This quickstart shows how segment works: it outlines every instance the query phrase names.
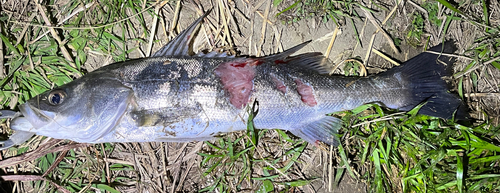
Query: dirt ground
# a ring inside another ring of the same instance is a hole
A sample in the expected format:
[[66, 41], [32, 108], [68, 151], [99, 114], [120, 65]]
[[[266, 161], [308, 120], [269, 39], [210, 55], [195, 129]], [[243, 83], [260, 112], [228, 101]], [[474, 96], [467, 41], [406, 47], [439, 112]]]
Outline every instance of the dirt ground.
[[[196, 50], [211, 48], [206, 39], [217, 40], [216, 46], [237, 50], [242, 55], [253, 55], [262, 56], [279, 52], [309, 40], [313, 41], [298, 53], [321, 52], [328, 55], [333, 64], [340, 64], [336, 73], [341, 73], [344, 60], [351, 58], [360, 57], [370, 75], [395, 66], [378, 55], [371, 52], [368, 60], [364, 60], [368, 51], [374, 48], [401, 63], [423, 51], [422, 47], [414, 47], [403, 43], [397, 53], [389, 44], [390, 40], [380, 32], [376, 33], [377, 27], [367, 19], [354, 20], [361, 42], [357, 41], [355, 32], [350, 21], [342, 21], [330, 52], [326, 53], [337, 25], [331, 20], [325, 23], [319, 18], [303, 19], [297, 22], [285, 23], [294, 16], [285, 13], [276, 18], [275, 15], [294, 2], [285, 0], [280, 6], [274, 7], [271, 0], [265, 0], [253, 2], [242, 0], [228, 1], [215, 0], [206, 2], [188, 1], [181, 3], [177, 32], [184, 29], [198, 17], [201, 9], [206, 10], [213, 8], [212, 13], [207, 17], [211, 24], [204, 24], [194, 45]], [[205, 151], [209, 148], [202, 142], [190, 143], [130, 143], [116, 144], [115, 152], [106, 159], [106, 163], [122, 163], [134, 166], [135, 172], [115, 172], [114, 176], [127, 175], [137, 179], [137, 183], [118, 188], [123, 192], [193, 192], [208, 186], [216, 180], [214, 176], [203, 176], [204, 168], [200, 168], [201, 157], [196, 153]], [[315, 179], [308, 185], [290, 190], [294, 192], [347, 192], [354, 193], [367, 191], [367, 185], [362, 181], [358, 181], [345, 174], [337, 187], [328, 181], [332, 176], [330, 165], [334, 169], [341, 168], [328, 153], [309, 144], [299, 159], [299, 164], [294, 165], [293, 172], [285, 178], [298, 179]], [[418, 10], [414, 5], [402, 3], [387, 22], [391, 25], [381, 25], [390, 36], [404, 39], [411, 23], [407, 16]], [[478, 29], [457, 21], [452, 23], [446, 37], [454, 41], [458, 48], [456, 53], [461, 54], [472, 45]], [[484, 97], [467, 97], [467, 102], [473, 116], [480, 119], [482, 110], [493, 116], [499, 116], [499, 95], [489, 95]], [[465, 93], [498, 93], [498, 87], [487, 85], [495, 85], [500, 75], [496, 69], [488, 69], [492, 77], [480, 80], [480, 87], [473, 90], [469, 76], [465, 80]], [[226, 8], [228, 26], [231, 31], [223, 43], [209, 26], [224, 27], [219, 8], [221, 1]], [[165, 29], [170, 29], [176, 14], [174, 2], [162, 7], [160, 16], [165, 20]], [[265, 150], [264, 154], [280, 154], [281, 150], [270, 148], [279, 139], [276, 131], [271, 131], [263, 138], [269, 140], [260, 145]], [[84, 65], [89, 71], [112, 62], [108, 57], [89, 55], [88, 63]], [[177, 33], [165, 33], [163, 27], [157, 27], [157, 38], [162, 41], [154, 45], [153, 51], [158, 49]], [[381, 10], [373, 15], [380, 24], [394, 7], [394, 1], [387, 1], [383, 4], [389, 11]], [[430, 45], [438, 45], [441, 36], [436, 29], [426, 29], [426, 36], [430, 37]], [[243, 181], [240, 185], [248, 192], [254, 192], [259, 185]], [[461, 70], [469, 62], [459, 58], [454, 69]], [[140, 52], [133, 52], [128, 55], [129, 58], [138, 58], [142, 56]], [[366, 11], [356, 9], [362, 18], [366, 18]], [[369, 43], [376, 32], [373, 46]], [[238, 182], [227, 182], [232, 186], [236, 186]], [[153, 25], [153, 20], [150, 16], [148, 24]], [[236, 132], [235, 138], [244, 134]]]

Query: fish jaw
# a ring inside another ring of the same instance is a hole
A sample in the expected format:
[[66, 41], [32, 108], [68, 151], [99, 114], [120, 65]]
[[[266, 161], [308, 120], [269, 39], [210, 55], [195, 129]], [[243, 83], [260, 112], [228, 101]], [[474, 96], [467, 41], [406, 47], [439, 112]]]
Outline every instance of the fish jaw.
[[25, 127], [19, 127], [18, 130], [21, 129], [23, 130], [37, 133], [38, 135], [42, 135], [62, 139], [73, 139], [77, 136], [76, 133], [82, 129], [79, 123], [83, 122], [82, 117], [78, 116], [70, 116], [64, 117], [59, 113], [41, 110], [34, 107], [28, 102], [20, 106], [20, 110], [32, 126], [31, 128]]
[[[48, 126], [54, 119], [56, 115], [56, 113], [47, 111], [43, 111], [35, 108], [32, 108], [28, 101], [25, 103], [19, 106], [19, 108], [21, 112], [24, 116], [31, 124], [35, 130], [39, 129], [43, 129], [43, 128]], [[19, 128], [22, 129], [32, 129], [30, 128]]]

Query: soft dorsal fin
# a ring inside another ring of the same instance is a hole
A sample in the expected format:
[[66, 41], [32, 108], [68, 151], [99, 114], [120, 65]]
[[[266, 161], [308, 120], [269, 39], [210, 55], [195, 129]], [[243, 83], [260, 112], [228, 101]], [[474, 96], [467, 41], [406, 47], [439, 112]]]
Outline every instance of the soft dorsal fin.
[[263, 57], [264, 59], [269, 60], [284, 60], [292, 54], [296, 52], [301, 49], [307, 45], [312, 41], [310, 40], [308, 41], [307, 41], [295, 46], [280, 53], [275, 54]]
[[284, 65], [293, 66], [302, 69], [314, 71], [320, 74], [325, 74], [325, 75], [329, 74], [333, 71], [333, 67], [326, 57], [321, 53], [317, 52], [300, 54], [295, 56], [289, 56], [304, 47], [311, 42], [310, 40], [305, 42], [291, 48], [280, 53], [264, 57], [263, 58], [267, 60], [274, 61], [275, 64], [280, 65]]
[[209, 14], [211, 10], [209, 10], [206, 12], [189, 26], [188, 28], [184, 30], [176, 37], [159, 50], [152, 55], [152, 57], [169, 56], [186, 56], [190, 54], [189, 52], [191, 47], [190, 48], [190, 43], [193, 39], [193, 33], [198, 29], [199, 25], [204, 18]]
[[201, 52], [195, 55], [198, 57], [211, 58], [235, 58], [235, 56], [233, 55], [229, 55], [225, 52], [211, 51], [213, 52], [206, 53], [206, 54], [202, 52]]
[[333, 66], [329, 59], [325, 57], [322, 53], [316, 52], [312, 52], [314, 53], [306, 53], [286, 58], [284, 61], [287, 65], [294, 66], [301, 69], [313, 71], [323, 75], [329, 75], [331, 74], [333, 70]]

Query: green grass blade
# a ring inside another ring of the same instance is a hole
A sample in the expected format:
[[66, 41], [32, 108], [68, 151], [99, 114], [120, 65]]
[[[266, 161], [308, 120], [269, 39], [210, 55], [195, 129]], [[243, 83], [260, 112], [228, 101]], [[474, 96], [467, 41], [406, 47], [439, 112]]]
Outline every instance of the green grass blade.
[[456, 177], [457, 187], [460, 193], [462, 193], [464, 189], [464, 182], [466, 177], [464, 175], [464, 164], [462, 160], [462, 157], [459, 156], [456, 151], [450, 151], [456, 156], [457, 160]]
[[341, 159], [343, 163], [342, 165], [346, 168], [348, 172], [351, 176], [352, 177], [355, 179], [357, 179], [357, 178], [354, 173], [351, 167], [350, 167], [346, 152], [345, 151], [342, 145], [343, 144], [339, 144], [338, 148], [339, 154], [340, 152]]
[[301, 1], [296, 1], [295, 3], [290, 6], [286, 8], [282, 11], [277, 14], [276, 13], [276, 17], [289, 10], [292, 9], [298, 5]]
[[262, 185], [260, 187], [256, 192], [257, 193], [266, 193], [274, 191], [274, 187], [271, 181], [269, 180], [264, 180]]
[[0, 33], [0, 37], [2, 40], [2, 41], [7, 47], [8, 48], [16, 54], [16, 55], [20, 55], [20, 54], [17, 48], [11, 43], [7, 37]]
[[457, 9], [447, 1], [445, 0], [435, 0], [440, 3], [449, 9], [453, 11], [462, 15], [464, 15], [464, 13]]
[[373, 152], [372, 156], [375, 167], [375, 184], [376, 192], [381, 193], [385, 192], [383, 186], [383, 179], [382, 173], [383, 173], [381, 165], [381, 162], [378, 149], [375, 149]]

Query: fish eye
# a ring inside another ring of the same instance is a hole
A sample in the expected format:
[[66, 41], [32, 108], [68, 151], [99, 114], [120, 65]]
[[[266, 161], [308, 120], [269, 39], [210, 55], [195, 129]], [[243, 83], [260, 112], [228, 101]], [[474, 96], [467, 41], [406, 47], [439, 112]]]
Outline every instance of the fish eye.
[[66, 98], [66, 93], [64, 91], [60, 90], [55, 90], [57, 91], [53, 91], [49, 94], [48, 99], [49, 104], [53, 105], [57, 105], [61, 104], [64, 100], [65, 96]]

